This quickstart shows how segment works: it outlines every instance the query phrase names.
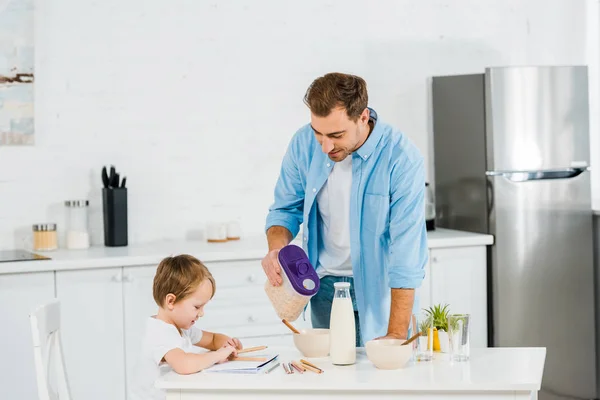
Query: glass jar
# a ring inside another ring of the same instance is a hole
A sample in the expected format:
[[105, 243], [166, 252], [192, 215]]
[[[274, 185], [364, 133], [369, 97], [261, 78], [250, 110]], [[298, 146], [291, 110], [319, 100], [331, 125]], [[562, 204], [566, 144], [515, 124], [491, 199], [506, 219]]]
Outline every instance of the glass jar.
[[89, 200], [70, 200], [64, 202], [67, 209], [66, 247], [69, 249], [84, 249], [90, 247], [90, 242], [88, 228], [88, 212]]
[[57, 229], [56, 231], [57, 225], [54, 223], [45, 223], [41, 224], [35, 224], [32, 226], [33, 234], [33, 251], [50, 251], [58, 249]]

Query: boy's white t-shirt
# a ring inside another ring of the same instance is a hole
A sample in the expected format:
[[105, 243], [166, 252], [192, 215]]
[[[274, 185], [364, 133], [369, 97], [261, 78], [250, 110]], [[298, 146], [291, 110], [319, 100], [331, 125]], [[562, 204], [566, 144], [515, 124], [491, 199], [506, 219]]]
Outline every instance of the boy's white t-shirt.
[[188, 330], [182, 330], [181, 336], [176, 327], [172, 325], [153, 317], [149, 317], [146, 323], [146, 331], [141, 343], [141, 353], [134, 371], [133, 376], [128, 385], [128, 400], [163, 400], [167, 397], [164, 391], [155, 387], [155, 381], [173, 369], [166, 362], [162, 361], [165, 354], [172, 349], [179, 348], [188, 353], [199, 353], [204, 351], [193, 345], [201, 340], [203, 331], [194, 325]]

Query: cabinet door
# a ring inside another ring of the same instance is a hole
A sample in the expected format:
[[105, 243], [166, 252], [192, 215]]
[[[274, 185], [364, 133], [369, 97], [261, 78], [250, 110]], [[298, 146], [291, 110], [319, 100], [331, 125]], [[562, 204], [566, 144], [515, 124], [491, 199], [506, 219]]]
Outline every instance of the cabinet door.
[[56, 291], [62, 307], [61, 314], [61, 322], [63, 327], [62, 338], [67, 374], [70, 383], [73, 399], [103, 400], [108, 399], [125, 399], [123, 310], [122, 268], [108, 268], [104, 269], [56, 271]]
[[157, 313], [158, 307], [153, 298], [152, 287], [157, 265], [147, 266], [125, 267], [123, 275], [124, 305], [125, 329], [126, 369], [127, 379], [131, 378], [140, 354], [140, 349], [141, 341], [143, 337], [147, 318]]
[[7, 399], [37, 399], [37, 390], [35, 368], [33, 358], [33, 346], [29, 318], [29, 314], [37, 307], [53, 299], [54, 295], [54, 272], [42, 272], [38, 273], [8, 274], [0, 275], [0, 318], [2, 329], [0, 329], [0, 352], [2, 359], [0, 366], [0, 397]]
[[431, 249], [431, 298], [433, 304], [449, 304], [450, 312], [458, 314], [466, 313], [471, 314], [471, 347], [487, 347], [487, 295], [486, 246], [476, 246], [474, 247], [466, 247]]

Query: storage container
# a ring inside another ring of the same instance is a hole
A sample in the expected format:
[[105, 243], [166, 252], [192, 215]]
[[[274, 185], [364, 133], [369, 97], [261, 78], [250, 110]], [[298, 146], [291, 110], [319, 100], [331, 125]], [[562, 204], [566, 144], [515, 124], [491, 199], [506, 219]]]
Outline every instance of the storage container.
[[272, 286], [268, 280], [265, 285], [265, 290], [279, 318], [294, 321], [298, 318], [308, 303], [311, 297], [315, 295], [318, 291], [320, 286], [320, 281], [316, 272], [303, 249], [295, 245], [287, 245], [279, 251], [278, 258], [281, 269], [281, 275], [283, 282], [280, 286]]

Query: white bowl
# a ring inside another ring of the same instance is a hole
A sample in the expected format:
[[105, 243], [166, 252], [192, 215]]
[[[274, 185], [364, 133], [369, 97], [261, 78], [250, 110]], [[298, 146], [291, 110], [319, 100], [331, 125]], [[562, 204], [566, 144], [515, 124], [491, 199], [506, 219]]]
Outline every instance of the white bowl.
[[403, 346], [402, 345], [406, 340], [390, 339], [382, 339], [378, 340], [371, 340], [366, 343], [366, 353], [368, 358], [377, 368], [389, 370], [392, 369], [398, 369], [404, 367], [410, 359], [412, 355], [412, 345], [410, 344]]
[[329, 355], [330, 339], [329, 329], [302, 329], [299, 334], [293, 334], [293, 339], [295, 347], [306, 357], [313, 358], [327, 357]]

